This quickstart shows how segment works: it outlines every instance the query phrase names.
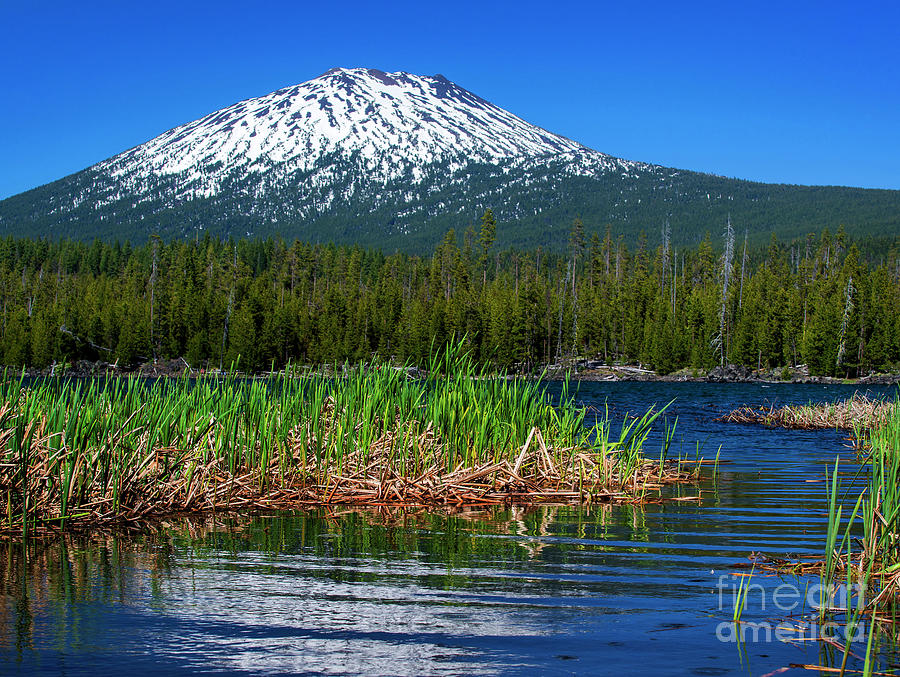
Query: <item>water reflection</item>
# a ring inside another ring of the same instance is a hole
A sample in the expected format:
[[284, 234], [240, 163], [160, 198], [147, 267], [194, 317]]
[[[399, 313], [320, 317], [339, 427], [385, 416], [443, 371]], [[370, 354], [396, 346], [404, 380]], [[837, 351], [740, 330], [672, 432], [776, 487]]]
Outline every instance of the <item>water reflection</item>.
[[639, 654], [642, 669], [673, 674], [673, 660], [683, 662], [685, 674], [721, 669], [723, 646], [715, 639], [714, 624], [730, 612], [716, 609], [713, 570], [738, 555], [724, 544], [711, 548], [697, 506], [668, 504], [644, 510], [633, 506], [551, 507], [447, 515], [422, 512], [323, 512], [175, 523], [143, 537], [67, 538], [50, 543], [5, 544], [3, 571], [2, 651], [23, 673], [83, 665], [86, 659], [109, 665], [125, 660], [177, 672], [202, 669], [280, 672], [431, 674], [466, 672], [597, 672], [611, 665], [628, 672]]

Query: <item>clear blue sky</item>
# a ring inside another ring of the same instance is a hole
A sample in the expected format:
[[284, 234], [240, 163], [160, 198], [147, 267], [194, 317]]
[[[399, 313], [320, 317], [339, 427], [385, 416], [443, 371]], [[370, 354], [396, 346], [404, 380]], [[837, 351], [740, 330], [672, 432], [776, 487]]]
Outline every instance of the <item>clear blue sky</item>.
[[461, 2], [435, 7], [426, 2], [184, 2], [25, 2], [0, 0], [0, 198], [62, 177], [231, 103], [313, 78], [333, 66], [364, 66], [444, 76], [531, 122], [605, 152], [631, 159], [761, 181], [900, 188], [900, 11], [895, 2], [663, 2]]

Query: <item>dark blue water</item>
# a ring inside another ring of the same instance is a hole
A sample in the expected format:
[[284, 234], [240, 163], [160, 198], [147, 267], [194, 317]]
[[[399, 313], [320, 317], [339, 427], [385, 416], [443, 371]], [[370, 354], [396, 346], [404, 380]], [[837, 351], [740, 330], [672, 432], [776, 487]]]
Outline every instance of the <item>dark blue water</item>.
[[[644, 506], [548, 507], [459, 514], [333, 511], [171, 522], [155, 533], [132, 537], [117, 535], [0, 545], [0, 670], [9, 674], [119, 675], [123, 668], [159, 673], [336, 674], [579, 674], [764, 675], [796, 663], [835, 663], [834, 650], [820, 642], [778, 641], [773, 629], [809, 614], [806, 587], [817, 580], [755, 575], [743, 619], [760, 627], [737, 644], [731, 623], [736, 576], [753, 552], [792, 557], [821, 554], [825, 521], [825, 469], [839, 455], [854, 460], [841, 433], [790, 431], [714, 422], [714, 418], [732, 407], [750, 404], [831, 401], [851, 395], [853, 387], [739, 384], [584, 383], [578, 394], [582, 401], [618, 416], [677, 398], [668, 415], [678, 418], [675, 453], [695, 455], [697, 440], [708, 458], [721, 446], [719, 478], [673, 490], [676, 496], [702, 495], [702, 502], [674, 502]], [[777, 674], [816, 674], [793, 668]], [[871, 391], [893, 395], [897, 388]]]

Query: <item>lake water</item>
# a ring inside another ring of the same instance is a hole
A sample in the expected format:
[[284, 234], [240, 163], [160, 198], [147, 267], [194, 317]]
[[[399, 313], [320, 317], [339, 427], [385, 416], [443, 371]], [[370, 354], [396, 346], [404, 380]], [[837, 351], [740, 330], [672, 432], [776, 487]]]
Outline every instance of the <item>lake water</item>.
[[[76, 537], [46, 542], [0, 544], [0, 669], [3, 673], [86, 675], [121, 673], [122, 667], [162, 674], [209, 673], [268, 674], [576, 674], [763, 675], [800, 663], [835, 664], [834, 649], [819, 642], [784, 642], [773, 635], [778, 623], [808, 615], [811, 579], [755, 575], [743, 619], [759, 625], [738, 644], [730, 621], [739, 568], [754, 551], [783, 557], [821, 554], [825, 519], [824, 472], [838, 454], [854, 459], [841, 433], [792, 431], [714, 422], [713, 417], [744, 404], [826, 401], [848, 397], [855, 389], [844, 386], [726, 384], [583, 383], [578, 397], [617, 416], [676, 398], [670, 412], [678, 417], [676, 453], [694, 454], [697, 440], [711, 458], [721, 444], [719, 478], [701, 483], [702, 501], [642, 506], [542, 507], [453, 515], [423, 512], [359, 512], [341, 510], [170, 523], [152, 535]], [[699, 487], [674, 488], [676, 494], [695, 495]], [[870, 393], [895, 395], [896, 388], [871, 388]], [[799, 668], [775, 674], [817, 674]], [[864, 641], [853, 650], [865, 654]]]

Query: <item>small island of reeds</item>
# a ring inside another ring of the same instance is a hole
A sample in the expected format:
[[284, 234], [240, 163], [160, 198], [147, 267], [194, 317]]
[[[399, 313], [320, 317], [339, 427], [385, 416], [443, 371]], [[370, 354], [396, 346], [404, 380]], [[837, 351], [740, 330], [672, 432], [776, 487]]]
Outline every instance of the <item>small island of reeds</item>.
[[888, 422], [895, 416], [896, 402], [867, 397], [863, 395], [856, 394], [847, 399], [830, 403], [776, 406], [742, 407], [735, 409], [716, 419], [723, 422], [746, 423], [757, 423], [770, 426], [797, 429], [839, 429], [860, 431], [878, 427]]
[[18, 535], [87, 526], [141, 523], [157, 517], [185, 512], [290, 509], [326, 504], [484, 507], [503, 504], [657, 500], [662, 485], [691, 480], [699, 465], [686, 470], [681, 460], [665, 461], [673, 430], [668, 425], [659, 459], [649, 460], [642, 451], [660, 408], [627, 418], [616, 433], [607, 415], [591, 414], [577, 403], [564, 383], [560, 397], [551, 397], [545, 382], [492, 375], [479, 367], [458, 345], [434, 356], [423, 375], [382, 362], [298, 375], [288, 372], [263, 379], [213, 375], [154, 380], [114, 377], [86, 380], [4, 378], [0, 390], [0, 484], [4, 493], [0, 531]]

